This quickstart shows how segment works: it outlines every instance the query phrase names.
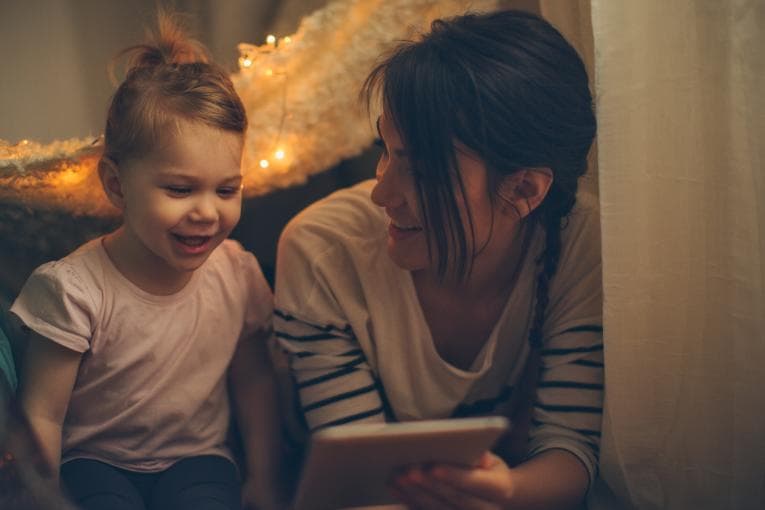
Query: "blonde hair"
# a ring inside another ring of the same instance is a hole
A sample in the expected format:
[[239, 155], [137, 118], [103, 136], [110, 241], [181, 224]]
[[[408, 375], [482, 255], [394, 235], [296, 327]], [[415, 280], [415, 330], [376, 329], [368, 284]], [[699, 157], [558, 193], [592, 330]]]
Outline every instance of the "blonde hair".
[[211, 61], [204, 45], [188, 36], [178, 15], [160, 9], [158, 16], [158, 30], [145, 43], [129, 47], [121, 52], [117, 57], [126, 57], [127, 69], [125, 77], [113, 96], [107, 116], [102, 159], [108, 158], [116, 164], [148, 153], [160, 143], [170, 128], [176, 127], [179, 120], [197, 122], [227, 131], [244, 134], [247, 124], [245, 110], [226, 72]]

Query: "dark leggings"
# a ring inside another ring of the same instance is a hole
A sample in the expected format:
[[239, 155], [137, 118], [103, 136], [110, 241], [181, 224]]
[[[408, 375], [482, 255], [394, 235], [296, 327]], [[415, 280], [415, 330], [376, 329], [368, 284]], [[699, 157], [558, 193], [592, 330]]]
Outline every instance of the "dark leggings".
[[183, 459], [164, 471], [155, 473], [139, 473], [117, 468], [99, 461], [88, 459], [75, 459], [64, 464], [61, 468], [61, 482], [71, 500], [83, 510], [224, 510], [241, 509], [239, 476], [235, 467], [228, 459], [217, 456], [201, 456]]

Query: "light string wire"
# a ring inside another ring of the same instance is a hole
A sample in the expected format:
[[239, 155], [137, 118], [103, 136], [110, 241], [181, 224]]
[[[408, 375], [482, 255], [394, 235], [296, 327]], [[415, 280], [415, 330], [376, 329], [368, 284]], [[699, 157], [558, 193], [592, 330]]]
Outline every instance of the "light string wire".
[[[239, 71], [230, 76], [248, 114], [249, 124], [244, 146], [243, 163], [245, 197], [257, 196], [273, 190], [305, 182], [309, 176], [330, 168], [344, 159], [360, 154], [375, 139], [374, 126], [358, 107], [356, 99], [359, 87], [379, 56], [400, 40], [410, 39], [426, 29], [432, 19], [456, 15], [468, 9], [475, 11], [496, 9], [497, 0], [335, 0], [303, 19], [295, 33], [279, 39], [271, 34], [262, 45], [240, 44]], [[102, 145], [101, 139], [91, 137], [42, 144], [29, 140], [12, 143], [0, 139], [0, 206], [15, 204], [32, 211], [57, 211], [79, 216], [114, 216], [116, 212], [103, 196], [96, 168]]]

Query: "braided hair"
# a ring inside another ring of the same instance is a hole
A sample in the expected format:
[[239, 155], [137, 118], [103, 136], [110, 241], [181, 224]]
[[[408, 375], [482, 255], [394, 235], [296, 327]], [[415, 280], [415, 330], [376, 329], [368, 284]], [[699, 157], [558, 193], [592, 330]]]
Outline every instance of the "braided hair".
[[439, 277], [468, 278], [477, 249], [466, 241], [475, 238], [472, 215], [469, 207], [463, 223], [455, 198], [465, 191], [457, 163], [455, 140], [480, 157], [486, 166], [491, 189], [487, 190], [492, 201], [505, 199], [499, 193], [504, 178], [528, 168], [549, 168], [553, 175], [552, 185], [541, 204], [523, 220], [530, 232], [541, 226], [545, 235], [544, 251], [535, 255], [538, 269], [535, 312], [529, 335], [533, 346], [541, 345], [550, 284], [556, 272], [561, 252], [561, 232], [575, 203], [578, 180], [586, 171], [586, 157], [597, 129], [585, 66], [576, 51], [550, 23], [535, 15], [519, 11], [507, 10], [484, 14], [471, 14], [433, 21], [430, 32], [416, 40], [402, 43], [371, 71], [360, 93], [368, 108], [379, 94], [383, 109], [393, 121], [404, 142], [413, 173], [423, 220], [433, 238], [428, 237], [428, 251], [435, 250]]

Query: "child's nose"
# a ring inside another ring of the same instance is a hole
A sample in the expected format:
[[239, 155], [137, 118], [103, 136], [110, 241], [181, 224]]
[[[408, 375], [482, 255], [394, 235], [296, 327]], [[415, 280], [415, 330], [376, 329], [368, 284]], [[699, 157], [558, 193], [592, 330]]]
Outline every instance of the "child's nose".
[[212, 222], [217, 221], [219, 214], [215, 198], [203, 195], [197, 199], [191, 212], [190, 217], [193, 221], [200, 222]]

